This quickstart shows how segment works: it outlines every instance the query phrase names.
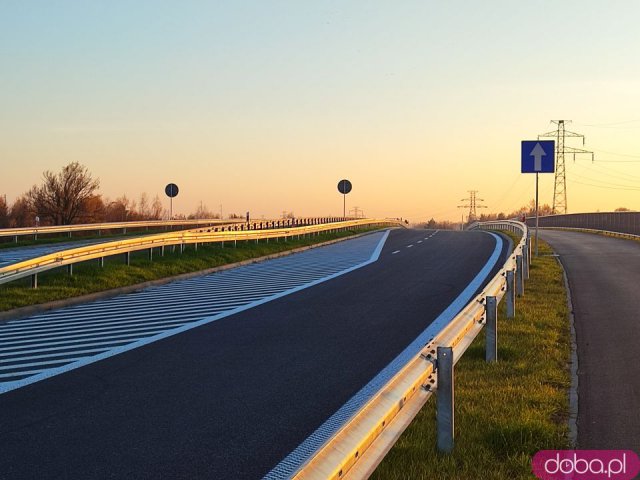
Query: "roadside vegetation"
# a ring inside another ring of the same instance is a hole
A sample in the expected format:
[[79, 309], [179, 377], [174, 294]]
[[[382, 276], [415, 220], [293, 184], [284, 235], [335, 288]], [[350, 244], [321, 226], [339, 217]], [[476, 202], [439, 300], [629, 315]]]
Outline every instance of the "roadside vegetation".
[[456, 366], [455, 377], [455, 450], [449, 455], [439, 453], [436, 448], [435, 397], [430, 399], [371, 477], [376, 480], [441, 479], [532, 479], [531, 459], [538, 450], [569, 448], [568, 429], [570, 374], [569, 370], [570, 340], [566, 293], [561, 268], [547, 243], [540, 241], [539, 257], [533, 259], [524, 297], [516, 299], [516, 318], [507, 320], [504, 300], [499, 307], [498, 342], [498, 362], [488, 365], [484, 360], [484, 329]]
[[0, 286], [0, 311], [4, 311], [88, 294], [203, 270], [264, 256], [375, 230], [371, 227], [338, 232], [326, 233], [315, 236], [276, 241], [272, 239], [269, 243], [262, 240], [257, 245], [254, 241], [246, 242], [238, 242], [235, 248], [228, 242], [222, 247], [221, 243], [199, 245], [197, 252], [190, 244], [181, 255], [178, 247], [174, 253], [171, 247], [165, 248], [165, 256], [161, 257], [156, 248], [152, 262], [148, 258], [148, 251], [135, 252], [131, 254], [131, 266], [124, 264], [123, 256], [119, 255], [105, 258], [105, 265], [102, 269], [96, 260], [74, 264], [72, 276], [67, 275], [66, 266], [38, 274], [38, 289], [31, 289], [30, 277]]

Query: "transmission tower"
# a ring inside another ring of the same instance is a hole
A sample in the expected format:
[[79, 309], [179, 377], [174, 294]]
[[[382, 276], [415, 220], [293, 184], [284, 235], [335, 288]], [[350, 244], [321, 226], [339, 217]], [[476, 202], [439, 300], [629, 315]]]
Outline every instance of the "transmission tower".
[[364, 218], [364, 212], [357, 206], [354, 207], [354, 208], [349, 211], [349, 214], [356, 218]]
[[567, 205], [566, 178], [565, 157], [565, 153], [573, 154], [574, 162], [576, 154], [591, 154], [593, 162], [594, 158], [593, 152], [578, 148], [570, 147], [565, 145], [565, 141], [566, 137], [580, 137], [584, 146], [585, 140], [584, 135], [565, 130], [565, 123], [570, 123], [570, 120], [551, 120], [552, 123], [557, 125], [557, 129], [553, 131], [538, 135], [538, 139], [543, 138], [555, 138], [556, 144], [555, 158], [556, 156], [553, 205], [552, 210], [553, 214], [562, 213], [566, 214], [568, 210]]
[[484, 205], [477, 204], [480, 202], [484, 202], [484, 200], [477, 197], [478, 191], [474, 190], [469, 190], [469, 197], [460, 200], [467, 203], [458, 206], [458, 208], [469, 208], [468, 223], [474, 221], [477, 217], [477, 208], [488, 208]]

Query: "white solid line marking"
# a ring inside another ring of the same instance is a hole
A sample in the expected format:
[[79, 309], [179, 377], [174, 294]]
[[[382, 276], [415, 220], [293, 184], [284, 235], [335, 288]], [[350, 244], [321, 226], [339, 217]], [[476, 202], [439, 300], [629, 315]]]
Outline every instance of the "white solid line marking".
[[393, 251], [392, 254], [396, 254], [400, 252], [400, 250], [395, 250], [397, 251]]

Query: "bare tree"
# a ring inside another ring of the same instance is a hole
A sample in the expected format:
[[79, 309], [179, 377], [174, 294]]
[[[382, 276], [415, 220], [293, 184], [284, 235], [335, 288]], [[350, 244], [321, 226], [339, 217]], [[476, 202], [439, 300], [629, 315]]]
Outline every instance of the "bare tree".
[[4, 196], [0, 196], [0, 228], [7, 228], [9, 225], [9, 215], [8, 206], [6, 201], [6, 197], [3, 195]]
[[152, 202], [150, 214], [152, 220], [158, 220], [162, 219], [163, 212], [163, 208], [162, 203], [159, 196], [157, 194]]
[[148, 195], [145, 191], [140, 195], [138, 213], [142, 220], [148, 220], [150, 215], [150, 211], [149, 204]]
[[190, 219], [205, 219], [218, 218], [220, 214], [215, 214], [208, 210], [208, 207], [201, 201], [195, 213], [191, 213], [187, 218]]
[[93, 179], [88, 169], [77, 162], [73, 162], [64, 167], [61, 172], [56, 174], [47, 170], [43, 175], [44, 181], [41, 186], [35, 186], [27, 193], [27, 197], [33, 208], [41, 218], [50, 220], [54, 225], [67, 225], [72, 223], [83, 213], [82, 209], [86, 202], [99, 187], [99, 179]]
[[35, 214], [32, 209], [30, 201], [24, 195], [16, 199], [11, 208], [10, 213], [10, 227], [32, 227], [35, 223]]
[[106, 206], [105, 221], [110, 222], [121, 222], [130, 219], [130, 215], [132, 210], [132, 202], [124, 195], [117, 198], [113, 201], [106, 200]]

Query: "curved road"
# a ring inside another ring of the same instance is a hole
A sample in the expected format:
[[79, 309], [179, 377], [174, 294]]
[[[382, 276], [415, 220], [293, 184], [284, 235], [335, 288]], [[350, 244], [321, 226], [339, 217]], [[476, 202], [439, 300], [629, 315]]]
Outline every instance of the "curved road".
[[582, 449], [630, 449], [640, 453], [640, 348], [638, 344], [640, 337], [640, 243], [629, 240], [613, 238], [594, 234], [563, 231], [543, 231], [540, 236], [550, 244], [560, 257], [568, 278], [572, 299], [578, 358], [578, 447]]
[[[276, 465], [283, 472], [282, 460], [321, 429], [336, 427], [325, 422], [339, 412], [397, 357], [458, 297], [475, 293], [469, 285], [482, 270], [482, 284], [503, 263], [508, 244], [485, 232], [438, 232], [419, 230], [392, 230], [376, 261], [334, 278], [217, 319], [211, 322], [5, 393], [0, 395], [0, 437], [4, 438], [0, 460], [0, 478], [215, 478], [254, 479], [266, 476]], [[339, 243], [348, 249], [356, 240]], [[304, 253], [288, 257], [304, 261]], [[325, 262], [314, 262], [319, 269]]]

